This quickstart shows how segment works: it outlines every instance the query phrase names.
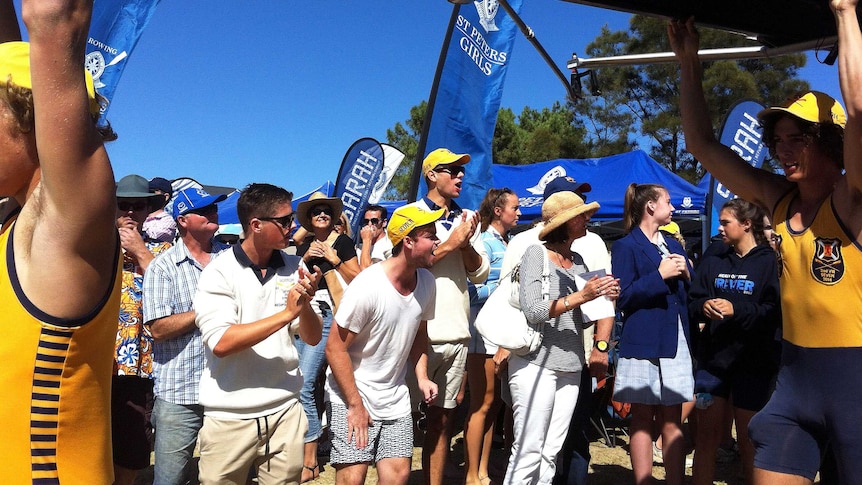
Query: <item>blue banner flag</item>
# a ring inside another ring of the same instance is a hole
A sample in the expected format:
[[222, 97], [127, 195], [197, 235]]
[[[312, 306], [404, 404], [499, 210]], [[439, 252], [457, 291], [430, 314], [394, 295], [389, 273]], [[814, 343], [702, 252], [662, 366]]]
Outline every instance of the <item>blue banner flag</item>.
[[370, 197], [384, 166], [384, 155], [382, 146], [377, 140], [370, 138], [362, 138], [353, 143], [346, 153], [339, 170], [335, 188], [335, 196], [340, 198], [343, 203], [343, 213], [347, 216], [353, 234], [358, 234], [359, 223], [364, 214], [364, 209], [369, 202]]
[[85, 65], [93, 78], [95, 87], [99, 94], [105, 97], [108, 103], [102, 107], [101, 117], [104, 118], [128, 59], [160, 0], [95, 0], [86, 49]]
[[[477, 210], [487, 190], [492, 187], [492, 141], [506, 73], [518, 28], [515, 22], [499, 5], [496, 0], [482, 0], [461, 6], [450, 39], [433, 106], [429, 106], [430, 126], [426, 140], [423, 157], [436, 148], [445, 147], [456, 153], [469, 153], [472, 160], [465, 166], [466, 172], [458, 205]], [[516, 13], [520, 13], [522, 0], [512, 0], [508, 2]], [[420, 197], [427, 193], [427, 186], [420, 181], [417, 192]], [[421, 181], [425, 174], [414, 174]]]
[[[752, 100], [741, 100], [732, 107], [725, 119], [720, 136], [720, 142], [735, 152], [744, 160], [756, 168], [760, 168], [768, 152], [762, 140], [762, 128], [757, 119], [757, 114], [765, 108], [760, 104]], [[733, 193], [709, 174], [712, 200], [712, 210], [710, 220], [711, 235], [716, 234], [719, 225], [718, 221], [721, 208], [725, 203], [736, 197]]]

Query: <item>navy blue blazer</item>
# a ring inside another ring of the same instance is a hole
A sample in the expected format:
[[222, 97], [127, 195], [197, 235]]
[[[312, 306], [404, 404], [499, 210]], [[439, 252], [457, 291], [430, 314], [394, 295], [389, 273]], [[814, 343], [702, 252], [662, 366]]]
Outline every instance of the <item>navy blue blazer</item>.
[[[657, 247], [651, 243], [639, 227], [635, 227], [629, 234], [614, 243], [612, 249], [612, 269], [614, 276], [620, 279], [621, 292], [616, 306], [622, 315], [623, 328], [620, 340], [620, 356], [630, 358], [673, 358], [677, 351], [677, 321], [681, 319], [684, 333], [690, 349], [691, 343], [687, 305], [688, 282], [681, 278], [663, 280], [658, 270], [662, 257]], [[686, 256], [680, 243], [669, 237], [665, 237], [670, 252]], [[693, 270], [686, 257], [689, 272], [693, 275]]]

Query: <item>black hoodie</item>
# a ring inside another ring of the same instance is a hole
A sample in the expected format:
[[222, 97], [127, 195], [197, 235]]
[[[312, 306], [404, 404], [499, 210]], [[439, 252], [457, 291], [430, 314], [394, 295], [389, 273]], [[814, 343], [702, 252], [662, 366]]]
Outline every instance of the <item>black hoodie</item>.
[[[689, 294], [689, 310], [692, 322], [705, 322], [706, 326], [700, 334], [696, 354], [699, 368], [703, 368], [720, 377], [732, 368], [755, 374], [768, 375], [777, 371], [780, 349], [777, 332], [781, 324], [779, 280], [775, 252], [767, 245], [753, 247], [745, 256], [740, 258], [730, 246], [722, 252], [704, 258], [692, 282]], [[709, 320], [702, 313], [704, 302], [712, 298], [723, 298], [733, 303], [734, 315], [720, 320]]]

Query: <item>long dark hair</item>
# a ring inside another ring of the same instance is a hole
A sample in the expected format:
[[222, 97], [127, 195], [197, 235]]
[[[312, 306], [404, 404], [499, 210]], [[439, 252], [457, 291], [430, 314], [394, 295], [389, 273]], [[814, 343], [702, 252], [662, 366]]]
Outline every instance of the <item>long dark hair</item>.
[[741, 224], [749, 220], [751, 224], [751, 231], [757, 245], [764, 245], [769, 243], [764, 233], [764, 226], [763, 222], [765, 213], [764, 209], [758, 205], [743, 199], [737, 198], [727, 202], [722, 206], [722, 210], [728, 209]]
[[661, 195], [667, 191], [664, 186], [657, 184], [642, 184], [632, 183], [627, 188], [624, 201], [625, 232], [628, 233], [635, 227], [639, 225], [644, 215], [644, 210], [648, 201], [657, 201]]

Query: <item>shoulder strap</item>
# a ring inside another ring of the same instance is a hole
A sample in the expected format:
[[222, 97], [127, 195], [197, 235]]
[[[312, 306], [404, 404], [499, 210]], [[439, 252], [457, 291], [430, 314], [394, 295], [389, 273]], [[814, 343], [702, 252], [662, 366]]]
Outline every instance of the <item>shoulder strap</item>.
[[543, 254], [543, 261], [542, 284], [542, 296], [544, 301], [549, 301], [550, 285], [550, 276], [549, 259], [546, 247], [542, 243], [541, 246]]

